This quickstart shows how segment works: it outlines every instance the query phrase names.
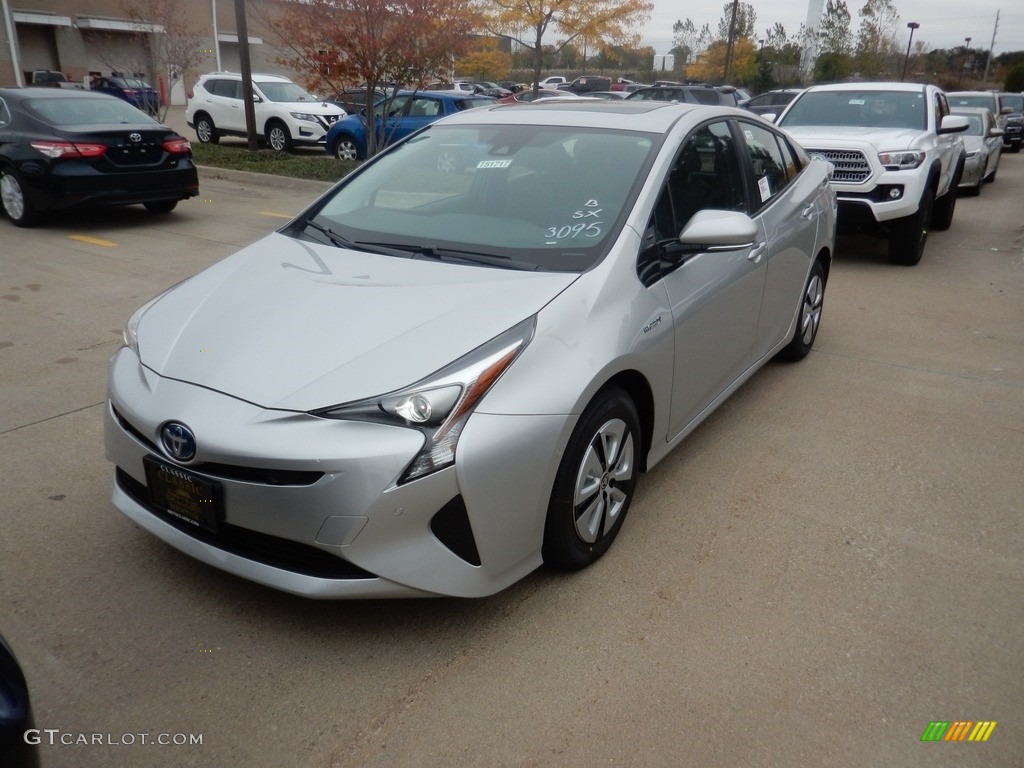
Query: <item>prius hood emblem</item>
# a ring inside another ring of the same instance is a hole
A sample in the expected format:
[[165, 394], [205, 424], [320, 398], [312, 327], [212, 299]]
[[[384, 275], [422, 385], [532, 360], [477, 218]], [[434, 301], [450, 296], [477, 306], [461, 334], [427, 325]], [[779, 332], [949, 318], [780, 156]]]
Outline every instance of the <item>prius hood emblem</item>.
[[196, 442], [194, 434], [187, 426], [178, 422], [169, 422], [163, 426], [160, 435], [162, 447], [169, 457], [181, 462], [188, 462], [196, 456]]

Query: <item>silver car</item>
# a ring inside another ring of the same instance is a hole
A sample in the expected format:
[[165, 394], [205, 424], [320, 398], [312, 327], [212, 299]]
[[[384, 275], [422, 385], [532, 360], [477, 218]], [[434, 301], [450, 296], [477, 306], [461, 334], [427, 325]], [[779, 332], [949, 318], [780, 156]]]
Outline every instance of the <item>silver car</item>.
[[980, 194], [983, 183], [989, 183], [995, 180], [1002, 152], [1004, 131], [998, 127], [995, 119], [987, 108], [956, 108], [951, 110], [952, 114], [965, 116], [970, 121], [967, 130], [962, 134], [966, 152], [966, 158], [958, 189], [974, 195]]
[[834, 245], [836, 204], [827, 161], [809, 158], [785, 133], [746, 111], [710, 106], [578, 99], [572, 102], [476, 109], [436, 122], [357, 169], [285, 227], [151, 300], [127, 321], [125, 343], [110, 362], [106, 455], [116, 465], [113, 504], [163, 541], [206, 563], [274, 588], [309, 597], [485, 596], [503, 589], [545, 563], [564, 570], [585, 567], [609, 549], [627, 514], [639, 473], [654, 466], [751, 375], [774, 356], [802, 359], [815, 341]]

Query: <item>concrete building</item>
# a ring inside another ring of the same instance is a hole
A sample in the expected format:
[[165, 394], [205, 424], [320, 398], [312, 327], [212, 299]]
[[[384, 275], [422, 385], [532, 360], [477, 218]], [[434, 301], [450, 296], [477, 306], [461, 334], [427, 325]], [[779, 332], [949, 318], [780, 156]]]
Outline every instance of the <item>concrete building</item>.
[[[54, 70], [63, 72], [72, 80], [87, 83], [93, 74], [139, 76], [149, 81], [172, 104], [185, 104], [185, 93], [202, 73], [220, 70], [240, 71], [240, 59], [234, 0], [45, 0], [0, 0], [0, 86], [26, 85], [33, 70]], [[263, 20], [273, 15], [276, 0], [245, 0], [250, 56], [253, 71], [284, 74], [294, 78], [295, 74], [274, 61], [287, 53], [275, 47], [273, 33]], [[197, 50], [188, 69], [179, 77], [168, 71], [163, 53], [172, 38], [179, 42], [183, 39]], [[140, 15], [133, 19], [129, 7], [140, 8]]]

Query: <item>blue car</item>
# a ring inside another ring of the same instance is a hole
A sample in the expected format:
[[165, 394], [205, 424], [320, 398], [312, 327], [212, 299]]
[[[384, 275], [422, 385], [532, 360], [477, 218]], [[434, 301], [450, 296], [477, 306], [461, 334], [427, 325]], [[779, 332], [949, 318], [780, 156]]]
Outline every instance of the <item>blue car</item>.
[[91, 84], [90, 89], [123, 99], [133, 106], [151, 115], [158, 115], [160, 106], [160, 99], [155, 89], [148, 83], [140, 78], [111, 76], [113, 77], [101, 77]]
[[[431, 91], [400, 91], [393, 99], [376, 104], [374, 110], [374, 123], [376, 127], [378, 148], [384, 147], [409, 135], [422, 127], [443, 117], [473, 108], [497, 103], [495, 98], [466, 93]], [[367, 126], [365, 110], [361, 114], [350, 115], [336, 122], [328, 131], [325, 140], [325, 151], [341, 160], [364, 160], [367, 156]]]

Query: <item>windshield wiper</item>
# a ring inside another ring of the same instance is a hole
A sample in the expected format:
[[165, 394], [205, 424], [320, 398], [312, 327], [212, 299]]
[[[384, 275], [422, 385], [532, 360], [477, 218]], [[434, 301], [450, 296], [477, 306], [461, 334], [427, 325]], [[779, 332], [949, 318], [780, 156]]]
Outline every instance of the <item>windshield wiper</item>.
[[534, 263], [517, 261], [507, 256], [495, 254], [485, 254], [477, 252], [443, 248], [438, 248], [434, 246], [409, 246], [408, 249], [414, 259], [427, 259], [451, 263], [478, 264], [527, 271], [536, 271], [540, 266]]
[[351, 241], [336, 232], [331, 228], [312, 219], [305, 221], [305, 226], [311, 228], [325, 236], [335, 247], [344, 248], [383, 255], [408, 257], [408, 253], [402, 250], [384, 247], [377, 247], [375, 244]]

